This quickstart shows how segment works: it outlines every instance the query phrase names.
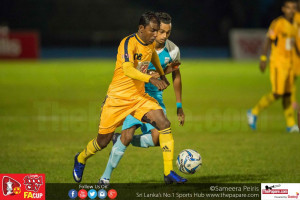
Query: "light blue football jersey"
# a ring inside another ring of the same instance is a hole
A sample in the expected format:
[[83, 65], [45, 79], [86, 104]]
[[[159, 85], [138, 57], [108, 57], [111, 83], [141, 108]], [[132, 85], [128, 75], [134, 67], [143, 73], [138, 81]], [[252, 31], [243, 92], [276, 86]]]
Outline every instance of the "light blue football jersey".
[[[180, 61], [180, 52], [179, 48], [172, 42], [173, 41], [167, 40], [165, 44], [165, 47], [158, 51], [156, 51], [159, 57], [162, 68], [165, 69], [168, 63], [172, 62], [173, 61]], [[159, 91], [157, 87], [156, 87], [150, 83], [146, 83], [145, 85], [145, 89], [146, 93], [162, 93], [162, 91]], [[148, 69], [151, 70], [155, 70], [155, 68], [152, 63], [150, 63]]]

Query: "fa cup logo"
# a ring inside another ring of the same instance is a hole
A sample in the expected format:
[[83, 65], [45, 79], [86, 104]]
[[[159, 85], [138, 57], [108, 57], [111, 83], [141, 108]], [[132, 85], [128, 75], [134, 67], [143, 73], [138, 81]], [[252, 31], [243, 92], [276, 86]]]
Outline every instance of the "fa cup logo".
[[2, 191], [4, 196], [15, 195], [20, 193], [21, 185], [19, 182], [10, 177], [6, 176], [4, 176], [2, 180]]
[[7, 187], [7, 195], [9, 195], [13, 193], [12, 190], [13, 192], [13, 186], [12, 188], [13, 182], [10, 181], [10, 178], [9, 181], [6, 183]]

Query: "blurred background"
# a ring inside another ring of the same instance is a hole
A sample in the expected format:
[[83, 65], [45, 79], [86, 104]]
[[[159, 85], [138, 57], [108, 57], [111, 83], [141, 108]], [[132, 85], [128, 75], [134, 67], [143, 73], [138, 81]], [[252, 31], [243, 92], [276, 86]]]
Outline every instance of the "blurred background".
[[[176, 0], [171, 2], [166, 0], [157, 1], [119, 0], [106, 1], [102, 0], [25, 0], [0, 0], [0, 25], [9, 27], [11, 32], [34, 31], [38, 37], [38, 47], [37, 56], [42, 58], [63, 57], [115, 57], [116, 49], [122, 38], [137, 31], [137, 27], [140, 15], [147, 10], [169, 12], [173, 19], [173, 33], [170, 39], [174, 41], [181, 49], [183, 57], [237, 57], [241, 55], [234, 55], [233, 48], [241, 48], [247, 51], [245, 57], [255, 57], [260, 46], [265, 30], [273, 19], [281, 14], [281, 0], [209, 0], [193, 1], [189, 0], [183, 1]], [[231, 38], [232, 31], [236, 29], [257, 30], [246, 36], [241, 32]], [[9, 44], [2, 41], [1, 53], [9, 57], [10, 47], [3, 48]], [[237, 39], [241, 42], [230, 48], [230, 41]], [[263, 34], [257, 29], [263, 29]], [[242, 39], [236, 37], [243, 37]]]

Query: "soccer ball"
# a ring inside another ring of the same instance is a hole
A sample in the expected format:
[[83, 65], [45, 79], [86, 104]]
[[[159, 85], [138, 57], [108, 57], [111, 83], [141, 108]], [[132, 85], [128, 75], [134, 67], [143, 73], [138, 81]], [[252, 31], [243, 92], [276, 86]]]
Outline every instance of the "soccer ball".
[[194, 174], [202, 165], [202, 160], [201, 156], [197, 151], [190, 149], [186, 149], [182, 151], [178, 155], [176, 163], [179, 170], [184, 173], [187, 174]]

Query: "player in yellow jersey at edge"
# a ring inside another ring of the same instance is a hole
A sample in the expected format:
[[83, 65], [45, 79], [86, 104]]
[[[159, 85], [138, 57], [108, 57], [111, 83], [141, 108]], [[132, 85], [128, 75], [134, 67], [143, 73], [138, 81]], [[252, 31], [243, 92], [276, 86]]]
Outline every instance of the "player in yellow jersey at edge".
[[263, 109], [269, 106], [278, 99], [282, 99], [282, 103], [287, 127], [287, 132], [299, 132], [299, 129], [295, 121], [294, 112], [291, 101], [291, 94], [294, 81], [293, 52], [296, 47], [295, 43], [296, 33], [296, 28], [293, 21], [297, 6], [297, 2], [293, 0], [285, 0], [282, 7], [283, 15], [273, 20], [269, 28], [264, 46], [263, 47], [262, 54], [260, 60], [260, 68], [261, 72], [265, 71], [267, 64], [267, 53], [271, 47], [270, 64], [270, 76], [272, 88], [272, 91], [261, 98], [255, 106], [247, 112], [248, 122], [251, 129], [256, 130], [257, 117]]
[[[296, 96], [297, 92], [296, 87], [296, 82], [300, 74], [300, 57], [294, 49], [293, 53], [293, 57], [294, 75], [294, 79], [295, 79], [292, 91], [292, 104], [294, 109], [297, 110], [299, 109], [299, 105], [297, 102]], [[296, 36], [296, 44], [298, 49], [300, 49], [300, 0], [298, 2], [298, 7], [297, 11], [294, 16], [294, 23], [297, 29]]]
[[[145, 83], [149, 82], [155, 86], [160, 90], [164, 90], [168, 87], [169, 83], [166, 79], [153, 43], [155, 41], [160, 25], [160, 21], [154, 12], [146, 12], [141, 16], [138, 28], [138, 32], [129, 36], [124, 38], [119, 45], [115, 70], [112, 81], [109, 87], [106, 99], [104, 100], [101, 111], [99, 130], [97, 137], [91, 140], [83, 151], [75, 155], [74, 162], [73, 177], [76, 182], [81, 182], [83, 173], [87, 159], [94, 155], [98, 151], [100, 151], [106, 147], [112, 139], [115, 129], [120, 126], [128, 115], [131, 115], [142, 122], [149, 123], [155, 127], [159, 132], [159, 141], [163, 152], [164, 170], [164, 180], [169, 182], [182, 183], [188, 181], [176, 174], [173, 170], [174, 142], [170, 126], [170, 122], [165, 115], [162, 108], [156, 100], [145, 93]], [[147, 74], [147, 71], [150, 61], [154, 66], [160, 75], [160, 79], [155, 78]], [[122, 156], [126, 147], [120, 140], [114, 145], [117, 156]]]

